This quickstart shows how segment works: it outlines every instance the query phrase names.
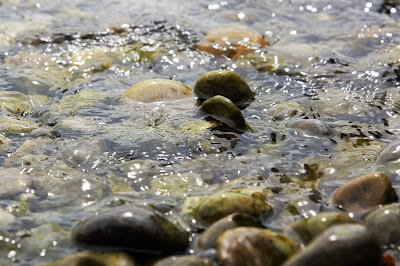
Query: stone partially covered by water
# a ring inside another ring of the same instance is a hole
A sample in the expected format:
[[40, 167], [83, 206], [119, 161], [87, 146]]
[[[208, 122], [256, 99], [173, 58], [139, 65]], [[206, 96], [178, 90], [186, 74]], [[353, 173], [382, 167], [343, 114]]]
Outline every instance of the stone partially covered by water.
[[72, 235], [73, 240], [84, 245], [96, 247], [112, 247], [158, 253], [169, 253], [184, 250], [189, 244], [189, 238], [187, 233], [156, 212], [148, 208], [131, 206], [117, 207], [90, 217], [78, 223], [73, 230]]
[[377, 209], [370, 213], [364, 218], [363, 223], [366, 227], [376, 234], [382, 245], [390, 246], [391, 245], [400, 245], [400, 203], [393, 203]]
[[0, 116], [0, 130], [1, 132], [14, 133], [29, 133], [36, 129], [38, 129], [40, 125], [39, 124], [24, 117], [17, 117], [5, 115], [1, 115], [3, 116]]
[[353, 212], [357, 214], [361, 215], [381, 205], [390, 203], [397, 200], [397, 196], [392, 187], [392, 183], [386, 174], [382, 172], [376, 172], [368, 174], [356, 178], [344, 184], [336, 191], [332, 197], [332, 204], [349, 212]]
[[211, 195], [196, 197], [190, 197], [185, 200], [182, 207], [182, 214], [187, 217], [193, 217], [196, 225], [203, 226], [207, 226], [228, 215], [237, 212], [247, 214], [256, 217], [262, 217], [270, 212], [272, 208], [268, 202], [266, 197], [268, 193], [267, 189], [253, 188], [246, 188], [242, 189], [234, 189], [215, 193]]
[[399, 162], [400, 160], [400, 141], [396, 141], [389, 144], [381, 151], [377, 157], [377, 161], [381, 163], [395, 162]]
[[32, 178], [26, 173], [18, 169], [14, 168], [0, 168], [0, 198], [8, 198], [13, 197], [19, 194], [29, 191], [32, 185]]
[[188, 255], [184, 256], [171, 256], [161, 260], [155, 263], [154, 266], [213, 266], [214, 264], [210, 261], [200, 257], [192, 255]]
[[199, 98], [203, 99], [207, 99], [212, 97], [216, 95], [220, 95], [225, 97], [229, 99], [236, 104], [240, 104], [248, 102], [254, 98], [254, 94], [245, 80], [237, 74], [233, 72], [222, 70], [216, 70], [205, 73], [201, 76], [197, 81], [194, 87], [194, 91]]
[[287, 103], [279, 103], [271, 108], [268, 113], [271, 115], [273, 120], [278, 121], [287, 120], [291, 118], [299, 117], [305, 115], [306, 112], [303, 107], [299, 104], [294, 102], [289, 102]]
[[285, 125], [289, 128], [293, 129], [296, 136], [315, 137], [324, 137], [335, 138], [339, 137], [339, 133], [336, 131], [331, 127], [325, 123], [319, 120], [315, 119], [296, 119], [298, 120], [291, 121]]
[[121, 104], [125, 105], [132, 101], [141, 102], [149, 102], [168, 101], [187, 98], [193, 96], [193, 92], [189, 87], [182, 83], [177, 81], [165, 79], [154, 79], [150, 80], [145, 80], [137, 83], [130, 87], [129, 90], [124, 93], [121, 100]]
[[325, 231], [311, 242], [306, 248], [306, 249], [294, 256], [288, 261], [283, 264], [285, 266], [318, 266], [323, 265], [340, 266], [367, 265], [373, 266], [380, 265], [382, 254], [381, 248], [377, 237], [364, 226], [356, 224], [348, 224], [344, 225], [337, 225], [330, 228]]
[[197, 238], [196, 242], [196, 246], [200, 249], [210, 249], [216, 247], [217, 240], [220, 235], [227, 230], [232, 229], [238, 227], [261, 227], [255, 218], [246, 214], [238, 213], [234, 213], [223, 218], [219, 220], [214, 223], [204, 232]]
[[40, 107], [48, 101], [48, 97], [44, 95], [27, 95], [19, 92], [7, 91], [0, 91], [0, 108], [4, 111], [14, 114], [20, 114], [18, 115], [28, 114], [36, 109]]
[[215, 119], [224, 123], [230, 127], [235, 128], [240, 130], [244, 130], [249, 128], [239, 108], [231, 101], [227, 98], [219, 95], [211, 97], [207, 100], [200, 106], [200, 110], [205, 113], [211, 115]]
[[197, 45], [199, 49], [207, 52], [217, 56], [226, 56], [232, 58], [236, 58], [242, 55], [248, 54], [268, 45], [261, 35], [241, 25], [226, 25], [223, 27], [219, 28], [208, 31], [204, 39], [200, 41]]
[[84, 266], [82, 265], [89, 266], [116, 266], [114, 265], [123, 266], [132, 266], [137, 265], [133, 259], [128, 255], [124, 253], [120, 252], [116, 252], [112, 253], [110, 252], [104, 253], [96, 252], [84, 251], [82, 252], [74, 253], [56, 261], [51, 262], [43, 264], [40, 264], [40, 266]]
[[324, 212], [311, 217], [303, 219], [297, 221], [291, 225], [292, 229], [301, 237], [301, 239], [307, 243], [309, 242], [319, 235], [328, 228], [335, 225], [340, 224], [356, 224], [357, 222], [352, 218], [348, 214], [340, 212]]
[[255, 266], [279, 266], [290, 257], [299, 251], [300, 247], [292, 240], [286, 236], [266, 229], [253, 228], [249, 227], [239, 227], [227, 231], [221, 235], [218, 239], [217, 249], [219, 265], [240, 266], [244, 265]]

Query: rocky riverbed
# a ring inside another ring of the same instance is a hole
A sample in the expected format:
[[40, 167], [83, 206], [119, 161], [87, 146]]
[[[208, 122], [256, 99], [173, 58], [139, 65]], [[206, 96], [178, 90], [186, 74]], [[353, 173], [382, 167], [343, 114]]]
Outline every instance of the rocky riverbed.
[[398, 200], [400, 188], [400, 4], [398, 0], [356, 1], [301, 0], [239, 1], [96, 1], [0, 0], [0, 265], [323, 265], [400, 265], [400, 207]]

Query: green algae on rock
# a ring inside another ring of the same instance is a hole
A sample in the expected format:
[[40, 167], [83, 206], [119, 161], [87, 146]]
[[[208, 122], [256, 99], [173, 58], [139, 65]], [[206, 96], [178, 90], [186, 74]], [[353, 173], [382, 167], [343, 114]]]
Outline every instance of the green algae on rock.
[[342, 212], [323, 212], [313, 216], [296, 221], [295, 223], [291, 224], [292, 229], [301, 237], [301, 239], [307, 243], [319, 235], [325, 230], [330, 227], [334, 225], [341, 224], [356, 224], [357, 222], [347, 214]]
[[242, 130], [250, 129], [245, 120], [240, 110], [232, 101], [225, 97], [218, 95], [211, 97], [207, 100], [200, 106], [200, 110], [207, 114], [211, 115], [215, 119], [224, 123], [230, 127], [237, 129]]
[[210, 261], [205, 259], [198, 256], [190, 255], [184, 255], [182, 256], [172, 256], [168, 257], [156, 262], [153, 266], [212, 266], [215, 264]]
[[73, 240], [81, 244], [92, 246], [115, 247], [135, 250], [140, 252], [169, 253], [184, 250], [189, 244], [189, 238], [187, 232], [179, 228], [156, 212], [148, 208], [132, 206], [122, 206], [113, 208], [109, 210], [90, 217], [78, 223], [73, 230], [72, 235]]
[[246, 227], [239, 227], [227, 231], [218, 238], [217, 251], [219, 265], [240, 266], [244, 265], [253, 266], [279, 266], [290, 257], [298, 252], [301, 248], [292, 239], [282, 234], [265, 229]]
[[218, 237], [224, 232], [231, 229], [238, 227], [261, 227], [261, 226], [254, 217], [241, 213], [234, 213], [219, 220], [214, 223], [201, 234], [196, 240], [196, 247], [200, 249], [210, 249], [216, 247]]
[[24, 117], [17, 117], [5, 115], [1, 115], [3, 116], [0, 116], [0, 132], [19, 133], [29, 133], [36, 129], [40, 127], [40, 125]]
[[212, 30], [208, 31], [204, 39], [200, 41], [197, 45], [198, 49], [205, 51], [212, 54], [216, 56], [226, 56], [232, 58], [236, 58], [242, 55], [248, 54], [268, 45], [268, 44], [261, 35], [243, 26], [239, 25], [226, 25], [226, 26]]
[[232, 189], [205, 196], [187, 198], [183, 204], [182, 209], [182, 215], [188, 217], [193, 217], [195, 221], [195, 225], [202, 226], [207, 226], [228, 215], [237, 212], [247, 214], [256, 217], [261, 217], [268, 214], [273, 208], [268, 204], [267, 199], [268, 190], [259, 188], [244, 188], [242, 189]]
[[236, 104], [242, 104], [248, 102], [254, 98], [254, 94], [245, 80], [237, 74], [233, 72], [222, 70], [216, 70], [205, 73], [201, 76], [197, 81], [194, 87], [194, 91], [197, 96], [202, 99], [207, 99], [212, 97], [216, 95], [220, 95], [225, 97], [229, 99]]
[[380, 265], [382, 253], [379, 242], [375, 235], [369, 231], [366, 227], [356, 224], [347, 224], [343, 225], [336, 225], [328, 229], [312, 241], [303, 251], [292, 257], [282, 265], [287, 266], [318, 266], [322, 265], [339, 266], [368, 265], [373, 266]]
[[370, 230], [375, 233], [379, 240], [382, 246], [384, 245], [388, 246], [393, 245], [397, 246], [400, 242], [400, 203], [391, 203], [393, 204], [386, 205], [373, 211], [366, 216], [363, 220], [363, 224]]
[[393, 202], [397, 199], [397, 195], [393, 189], [391, 181], [385, 173], [381, 172], [374, 172], [356, 178], [344, 184], [336, 191], [332, 197], [332, 204], [349, 212], [353, 212], [357, 214], [361, 215], [381, 205]]
[[188, 98], [193, 96], [193, 92], [189, 87], [182, 83], [177, 81], [165, 79], [152, 79], [150, 80], [145, 80], [137, 83], [130, 87], [129, 90], [124, 93], [121, 100], [121, 104], [125, 105], [132, 101], [149, 103], [148, 102], [168, 101], [180, 99]]

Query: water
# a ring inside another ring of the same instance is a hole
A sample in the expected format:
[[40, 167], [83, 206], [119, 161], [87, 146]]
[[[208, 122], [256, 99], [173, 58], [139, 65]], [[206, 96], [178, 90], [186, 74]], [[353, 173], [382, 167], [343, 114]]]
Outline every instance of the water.
[[[395, 190], [399, 192], [400, 172], [398, 152], [388, 159], [376, 159], [385, 146], [399, 139], [399, 57], [399, 11], [394, 7], [382, 6], [382, 1], [195, 1], [84, 1], [4, 1], [0, 2], [0, 87], [2, 93], [13, 92], [17, 100], [1, 109], [2, 123], [15, 119], [30, 129], [23, 133], [2, 126], [3, 135], [9, 139], [0, 146], [1, 177], [8, 182], [1, 184], [0, 208], [15, 215], [0, 224], [2, 247], [0, 263], [28, 264], [53, 260], [71, 253], [78, 248], [69, 242], [69, 232], [75, 222], [105, 208], [123, 203], [152, 204], [172, 217], [177, 217], [184, 197], [210, 194], [226, 183], [242, 186], [262, 186], [279, 192], [268, 196], [274, 207], [274, 215], [262, 222], [267, 226], [279, 230], [295, 219], [321, 211], [336, 188], [355, 176], [377, 170], [385, 171], [392, 180]], [[215, 68], [234, 71], [246, 79], [257, 97], [242, 113], [255, 132], [240, 132], [230, 129], [191, 131], [194, 122], [199, 127], [205, 122], [194, 100], [120, 106], [121, 95], [132, 85], [144, 79], [161, 78], [178, 80], [192, 87], [202, 74]], [[256, 52], [256, 59], [267, 58], [259, 64], [247, 56], [234, 59], [213, 56], [197, 49], [196, 45], [208, 31], [228, 24], [243, 25], [262, 35], [271, 46]], [[338, 133], [325, 136], [301, 132], [288, 124], [293, 118], [277, 121], [273, 111], [278, 105], [297, 102], [304, 110], [304, 117], [323, 121]], [[295, 206], [299, 215], [287, 215], [286, 206]], [[288, 177], [299, 182], [284, 182]], [[10, 172], [18, 177], [10, 180]], [[44, 238], [40, 232], [50, 232]]]

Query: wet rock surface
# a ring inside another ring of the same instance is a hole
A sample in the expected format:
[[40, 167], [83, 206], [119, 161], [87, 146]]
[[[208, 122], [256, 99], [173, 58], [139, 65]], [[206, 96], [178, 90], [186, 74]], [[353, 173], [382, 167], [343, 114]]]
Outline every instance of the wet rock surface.
[[222, 234], [218, 239], [217, 249], [218, 257], [218, 261], [220, 265], [263, 265], [267, 266], [272, 265], [282, 265], [283, 262], [300, 250], [299, 246], [291, 239], [281, 234], [269, 230], [245, 227], [240, 227], [235, 229], [229, 230]]
[[365, 227], [361, 225], [337, 225], [328, 229], [315, 239], [302, 251], [283, 264], [286, 266], [321, 265], [330, 265], [334, 266], [345, 265], [380, 265], [382, 257], [382, 251], [377, 237]]
[[124, 266], [132, 266], [137, 265], [134, 261], [129, 255], [122, 253], [107, 253], [93, 252], [83, 251], [85, 252], [80, 252], [72, 254], [66, 257], [56, 261], [43, 264], [39, 264], [42, 266], [69, 266], [69, 265], [73, 266], [88, 265], [111, 266], [115, 265]]
[[143, 251], [159, 253], [164, 253], [180, 251], [185, 249], [189, 243], [188, 234], [161, 216], [151, 209], [131, 206], [122, 206], [99, 214], [99, 215], [90, 217], [78, 223], [74, 229], [72, 235], [73, 240], [78, 243], [93, 246], [119, 247], [125, 249], [132, 249], [138, 251]]
[[216, 265], [211, 262], [203, 258], [196, 256], [192, 256], [189, 255], [185, 256], [174, 256], [168, 257], [159, 261], [154, 264], [154, 266], [209, 266]]
[[385, 173], [379, 172], [375, 172], [358, 177], [341, 186], [334, 194], [332, 197], [332, 204], [349, 212], [353, 212], [359, 214], [364, 214], [372, 209], [384, 204], [390, 203], [397, 200], [397, 196], [392, 187], [391, 181]]

